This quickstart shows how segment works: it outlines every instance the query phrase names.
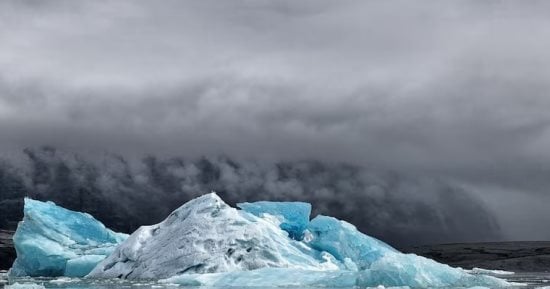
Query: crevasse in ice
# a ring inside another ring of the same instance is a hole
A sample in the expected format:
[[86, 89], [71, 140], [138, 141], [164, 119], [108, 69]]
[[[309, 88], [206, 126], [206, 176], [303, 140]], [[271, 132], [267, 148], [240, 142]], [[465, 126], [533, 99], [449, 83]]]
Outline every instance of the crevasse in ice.
[[281, 222], [280, 227], [289, 234], [290, 237], [297, 240], [301, 240], [303, 238], [304, 232], [308, 225], [311, 211], [311, 206], [309, 203], [299, 202], [280, 202], [258, 201], [260, 202], [248, 203], [249, 202], [239, 203], [236, 205], [243, 210], [259, 217], [262, 217], [265, 213], [279, 218]]
[[128, 235], [112, 232], [89, 214], [71, 211], [58, 206], [51, 202], [43, 202], [26, 198], [24, 205], [24, 218], [19, 224], [13, 239], [17, 254], [17, 258], [10, 272], [10, 276], [61, 276], [82, 277], [89, 273], [96, 265], [113, 251], [116, 245], [124, 240]]

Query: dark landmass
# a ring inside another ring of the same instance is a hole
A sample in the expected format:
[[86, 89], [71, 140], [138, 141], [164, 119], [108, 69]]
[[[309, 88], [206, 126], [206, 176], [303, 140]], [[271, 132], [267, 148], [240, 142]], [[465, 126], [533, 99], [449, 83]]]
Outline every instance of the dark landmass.
[[12, 237], [14, 232], [10, 231], [2, 230], [0, 228], [0, 270], [6, 270], [10, 268], [16, 256], [15, 250], [13, 246]]
[[419, 246], [406, 249], [402, 251], [413, 253], [433, 259], [439, 262], [448, 264], [452, 266], [468, 269], [475, 267], [487, 269], [494, 269], [521, 272], [550, 272], [550, 241], [519, 241], [517, 242], [498, 242], [476, 243], [463, 243], [432, 245]]

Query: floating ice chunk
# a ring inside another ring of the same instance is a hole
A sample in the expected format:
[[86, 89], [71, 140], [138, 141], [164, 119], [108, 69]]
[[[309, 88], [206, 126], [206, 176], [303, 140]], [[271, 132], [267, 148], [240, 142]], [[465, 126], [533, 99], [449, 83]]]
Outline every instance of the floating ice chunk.
[[165, 278], [181, 274], [229, 272], [234, 271], [247, 271], [267, 267], [275, 267], [314, 270], [338, 269], [343, 266], [329, 254], [316, 251], [301, 242], [290, 239], [287, 233], [281, 230], [277, 224], [267, 219], [257, 217], [245, 211], [232, 208], [221, 200], [214, 192], [191, 200], [173, 212], [162, 222], [156, 225], [142, 227], [135, 232], [106, 259], [96, 266], [87, 277], [136, 279]]
[[356, 264], [359, 270], [369, 268], [372, 263], [388, 253], [397, 252], [394, 248], [379, 240], [359, 232], [356, 227], [344, 221], [331, 217], [319, 215], [313, 219], [308, 226], [308, 230], [311, 235], [308, 241], [308, 245], [317, 250], [321, 251], [325, 251], [331, 254], [339, 260], [343, 262], [347, 258]]
[[470, 273], [475, 274], [499, 275], [514, 275], [515, 273], [510, 271], [498, 270], [493, 270], [485, 269], [474, 267], [474, 268], [470, 270], [466, 270]]
[[127, 235], [114, 232], [108, 229], [100, 222], [95, 219], [89, 214], [71, 211], [58, 206], [51, 202], [43, 202], [26, 198], [24, 208], [24, 218], [19, 224], [16, 232], [13, 238], [17, 256], [16, 260], [10, 272], [10, 276], [64, 276], [81, 277], [90, 272], [93, 267], [113, 251], [115, 246], [125, 239]]
[[4, 289], [45, 289], [45, 286], [41, 285], [42, 284], [30, 283], [15, 283], [11, 285], [6, 285], [5, 284]]
[[303, 238], [304, 232], [308, 224], [311, 211], [311, 206], [309, 203], [299, 202], [278, 202], [260, 201], [258, 202], [248, 203], [246, 202], [237, 204], [237, 207], [254, 215], [261, 217], [265, 214], [269, 214], [280, 218], [281, 223], [280, 228], [288, 232], [290, 237], [297, 240], [301, 240]]
[[63, 277], [59, 277], [57, 278], [49, 281], [49, 283], [50, 283], [58, 285], [69, 283], [73, 283], [81, 281], [81, 279], [77, 278]]

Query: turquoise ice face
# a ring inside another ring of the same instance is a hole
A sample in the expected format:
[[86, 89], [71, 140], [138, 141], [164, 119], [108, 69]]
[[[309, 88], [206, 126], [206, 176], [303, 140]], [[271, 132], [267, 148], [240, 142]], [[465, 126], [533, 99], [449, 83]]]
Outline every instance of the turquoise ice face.
[[238, 207], [247, 212], [260, 217], [264, 214], [272, 215], [279, 218], [281, 222], [280, 227], [289, 234], [289, 237], [296, 240], [303, 240], [304, 232], [308, 225], [311, 211], [311, 206], [309, 203], [299, 202], [280, 202], [258, 201], [260, 202], [246, 203], [248, 202], [236, 204]]
[[320, 251], [325, 251], [331, 254], [339, 260], [343, 262], [348, 259], [356, 264], [359, 269], [368, 269], [373, 262], [390, 252], [398, 252], [387, 244], [377, 239], [364, 234], [357, 230], [353, 225], [335, 218], [327, 216], [319, 215], [310, 222], [307, 228], [312, 235], [311, 240], [307, 243], [313, 248]]
[[43, 202], [26, 198], [24, 208], [24, 219], [19, 224], [14, 237], [14, 242], [17, 253], [17, 258], [10, 272], [11, 276], [61, 276], [82, 277], [91, 271], [93, 267], [111, 253], [116, 245], [126, 239], [127, 235], [114, 232], [108, 229], [101, 223], [88, 214], [73, 211], [57, 206], [52, 202]]

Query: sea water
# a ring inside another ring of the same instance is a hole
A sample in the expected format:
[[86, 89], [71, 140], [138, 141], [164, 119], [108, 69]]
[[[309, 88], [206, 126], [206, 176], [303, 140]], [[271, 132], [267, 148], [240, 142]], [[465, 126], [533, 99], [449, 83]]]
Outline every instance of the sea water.
[[[163, 289], [186, 288], [192, 289], [197, 287], [186, 287], [175, 284], [170, 284], [160, 283], [153, 280], [148, 280], [132, 281], [117, 279], [97, 279], [75, 278], [62, 277], [56, 278], [37, 278], [23, 277], [13, 278], [9, 280], [5, 271], [0, 271], [0, 288], [5, 285], [5, 289], [41, 289], [45, 288], [52, 289]], [[499, 277], [518, 284], [515, 286], [505, 288], [509, 289], [525, 289], [550, 288], [550, 273], [546, 272], [531, 272], [527, 273], [523, 272], [507, 275], [499, 275]], [[228, 286], [227, 289], [231, 289], [238, 288]], [[443, 289], [460, 289], [458, 288], [440, 288]], [[302, 289], [308, 289], [305, 287], [295, 287]], [[380, 286], [375, 288], [380, 289], [385, 287]], [[266, 289], [275, 287], [260, 287]], [[474, 287], [480, 289], [485, 287]]]

